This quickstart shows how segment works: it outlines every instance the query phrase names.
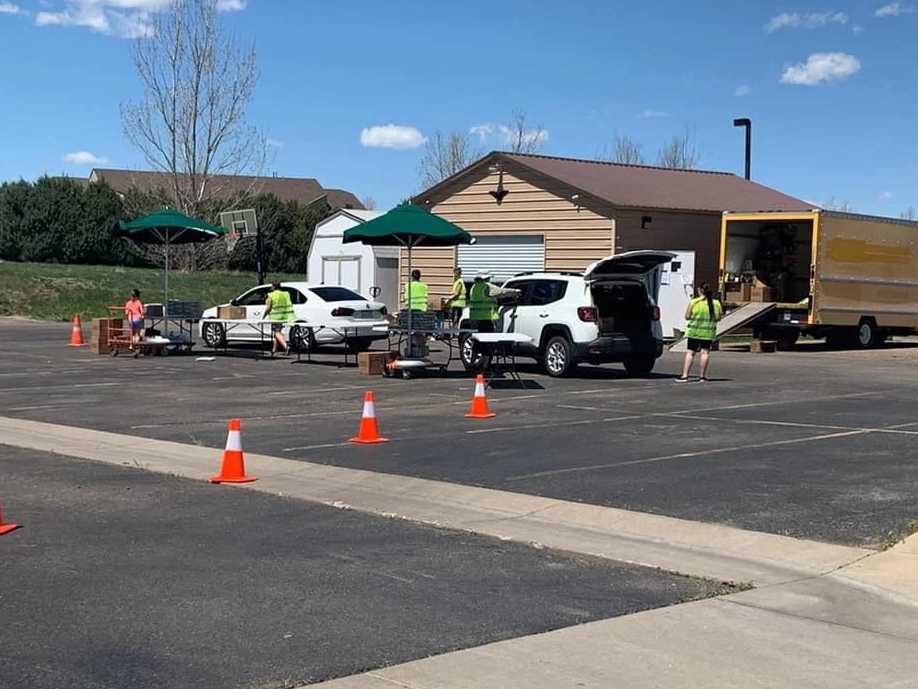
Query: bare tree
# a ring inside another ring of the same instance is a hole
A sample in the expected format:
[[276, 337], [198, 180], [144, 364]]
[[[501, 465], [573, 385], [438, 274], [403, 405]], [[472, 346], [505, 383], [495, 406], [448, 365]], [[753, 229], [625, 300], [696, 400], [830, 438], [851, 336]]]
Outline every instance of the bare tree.
[[687, 131], [682, 135], [676, 135], [666, 144], [661, 147], [658, 153], [658, 166], [675, 169], [693, 169], [697, 167], [700, 161], [701, 157], [691, 133]]
[[629, 137], [620, 135], [615, 137], [611, 153], [606, 150], [600, 155], [601, 159], [611, 162], [626, 164], [644, 164], [644, 158], [641, 145]]
[[367, 195], [362, 198], [361, 201], [362, 204], [366, 210], [377, 210], [377, 203], [375, 199], [371, 196]]
[[829, 210], [833, 210], [843, 212], [852, 212], [855, 210], [849, 200], [845, 199], [840, 200], [832, 196], [826, 202], [822, 204], [822, 208]]
[[506, 132], [509, 152], [518, 153], [534, 153], [541, 149], [547, 137], [547, 132], [541, 124], [527, 130], [527, 115], [521, 111], [515, 111], [512, 118], [506, 127]]
[[419, 166], [420, 178], [422, 187], [426, 188], [434, 185], [465, 168], [479, 156], [479, 152], [473, 148], [468, 135], [458, 132], [453, 132], [447, 135], [438, 131], [427, 140], [422, 158]]
[[251, 189], [222, 188], [215, 175], [257, 175], [263, 170], [267, 155], [267, 140], [245, 119], [257, 79], [255, 47], [243, 47], [221, 28], [215, 0], [173, 0], [171, 8], [155, 18], [155, 31], [135, 41], [132, 54], [134, 67], [143, 87], [144, 95], [140, 101], [123, 104], [121, 108], [122, 125], [127, 138], [141, 151], [149, 165], [166, 176], [169, 193], [178, 209], [191, 215], [198, 215], [206, 208], [213, 210], [213, 201], [229, 208]]
[[918, 219], [918, 212], [914, 207], [910, 206], [906, 209], [900, 213], [899, 218], [907, 220], [914, 220]]

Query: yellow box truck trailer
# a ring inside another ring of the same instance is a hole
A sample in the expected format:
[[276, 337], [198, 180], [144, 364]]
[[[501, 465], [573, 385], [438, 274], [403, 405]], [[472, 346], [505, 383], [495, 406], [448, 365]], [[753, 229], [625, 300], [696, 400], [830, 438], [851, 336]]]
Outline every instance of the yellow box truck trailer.
[[792, 345], [802, 333], [826, 338], [833, 344], [871, 347], [894, 335], [910, 335], [918, 332], [918, 222], [822, 210], [802, 212], [723, 213], [720, 256], [720, 290], [726, 303], [738, 310], [730, 322], [752, 327], [759, 338], [776, 340], [781, 349]]

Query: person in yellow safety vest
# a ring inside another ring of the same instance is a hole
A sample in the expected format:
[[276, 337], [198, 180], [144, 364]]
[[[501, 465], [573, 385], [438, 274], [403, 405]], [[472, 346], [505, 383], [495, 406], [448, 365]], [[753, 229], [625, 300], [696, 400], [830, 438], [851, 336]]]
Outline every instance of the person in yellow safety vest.
[[462, 269], [457, 267], [454, 272], [454, 281], [449, 301], [449, 306], [451, 310], [451, 315], [453, 327], [458, 328], [461, 320], [463, 311], [466, 305], [467, 297], [467, 290], [464, 282], [462, 279]]
[[710, 351], [716, 338], [717, 322], [723, 317], [723, 307], [718, 299], [716, 299], [709, 284], [703, 283], [699, 290], [699, 296], [690, 301], [685, 313], [685, 317], [688, 322], [686, 330], [687, 348], [683, 366], [682, 375], [675, 381], [681, 383], [688, 382], [696, 352], [700, 357], [700, 373], [699, 382], [708, 382], [707, 373], [709, 362]]
[[472, 322], [472, 327], [481, 332], [494, 332], [498, 314], [497, 301], [492, 292], [492, 287], [489, 283], [490, 275], [480, 271], [476, 276], [468, 294], [469, 310], [469, 318]]
[[289, 293], [282, 289], [279, 281], [273, 281], [272, 290], [267, 296], [263, 318], [267, 320], [278, 321], [272, 324], [273, 339], [272, 346], [272, 354], [277, 351], [278, 347], [283, 349], [285, 353], [289, 353], [289, 346], [284, 337], [283, 331], [285, 324], [292, 322], [295, 317], [292, 301]]
[[405, 285], [403, 301], [406, 309], [416, 311], [427, 312], [428, 308], [428, 287], [425, 283], [421, 281], [421, 271], [416, 269], [411, 272], [411, 280]]

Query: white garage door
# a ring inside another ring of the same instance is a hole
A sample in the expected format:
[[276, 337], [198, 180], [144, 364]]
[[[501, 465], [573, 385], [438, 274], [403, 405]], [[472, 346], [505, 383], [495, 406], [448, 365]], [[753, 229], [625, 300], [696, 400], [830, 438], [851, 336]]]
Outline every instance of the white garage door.
[[457, 266], [462, 269], [464, 278], [470, 281], [478, 271], [485, 271], [491, 274], [495, 283], [499, 283], [521, 272], [539, 272], [544, 270], [545, 260], [544, 238], [540, 235], [499, 235], [483, 236], [479, 235], [474, 245], [460, 245], [457, 250]]

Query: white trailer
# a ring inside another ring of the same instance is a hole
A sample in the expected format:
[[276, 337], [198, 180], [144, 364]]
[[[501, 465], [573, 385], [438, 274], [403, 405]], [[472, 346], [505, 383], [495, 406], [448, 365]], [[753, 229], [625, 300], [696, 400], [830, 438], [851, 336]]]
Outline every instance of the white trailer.
[[399, 251], [397, 247], [375, 247], [357, 243], [343, 244], [344, 231], [383, 214], [377, 211], [341, 209], [319, 223], [310, 246], [307, 267], [307, 279], [310, 284], [340, 285], [349, 288], [370, 299], [384, 303], [390, 312], [398, 311], [398, 271]]

